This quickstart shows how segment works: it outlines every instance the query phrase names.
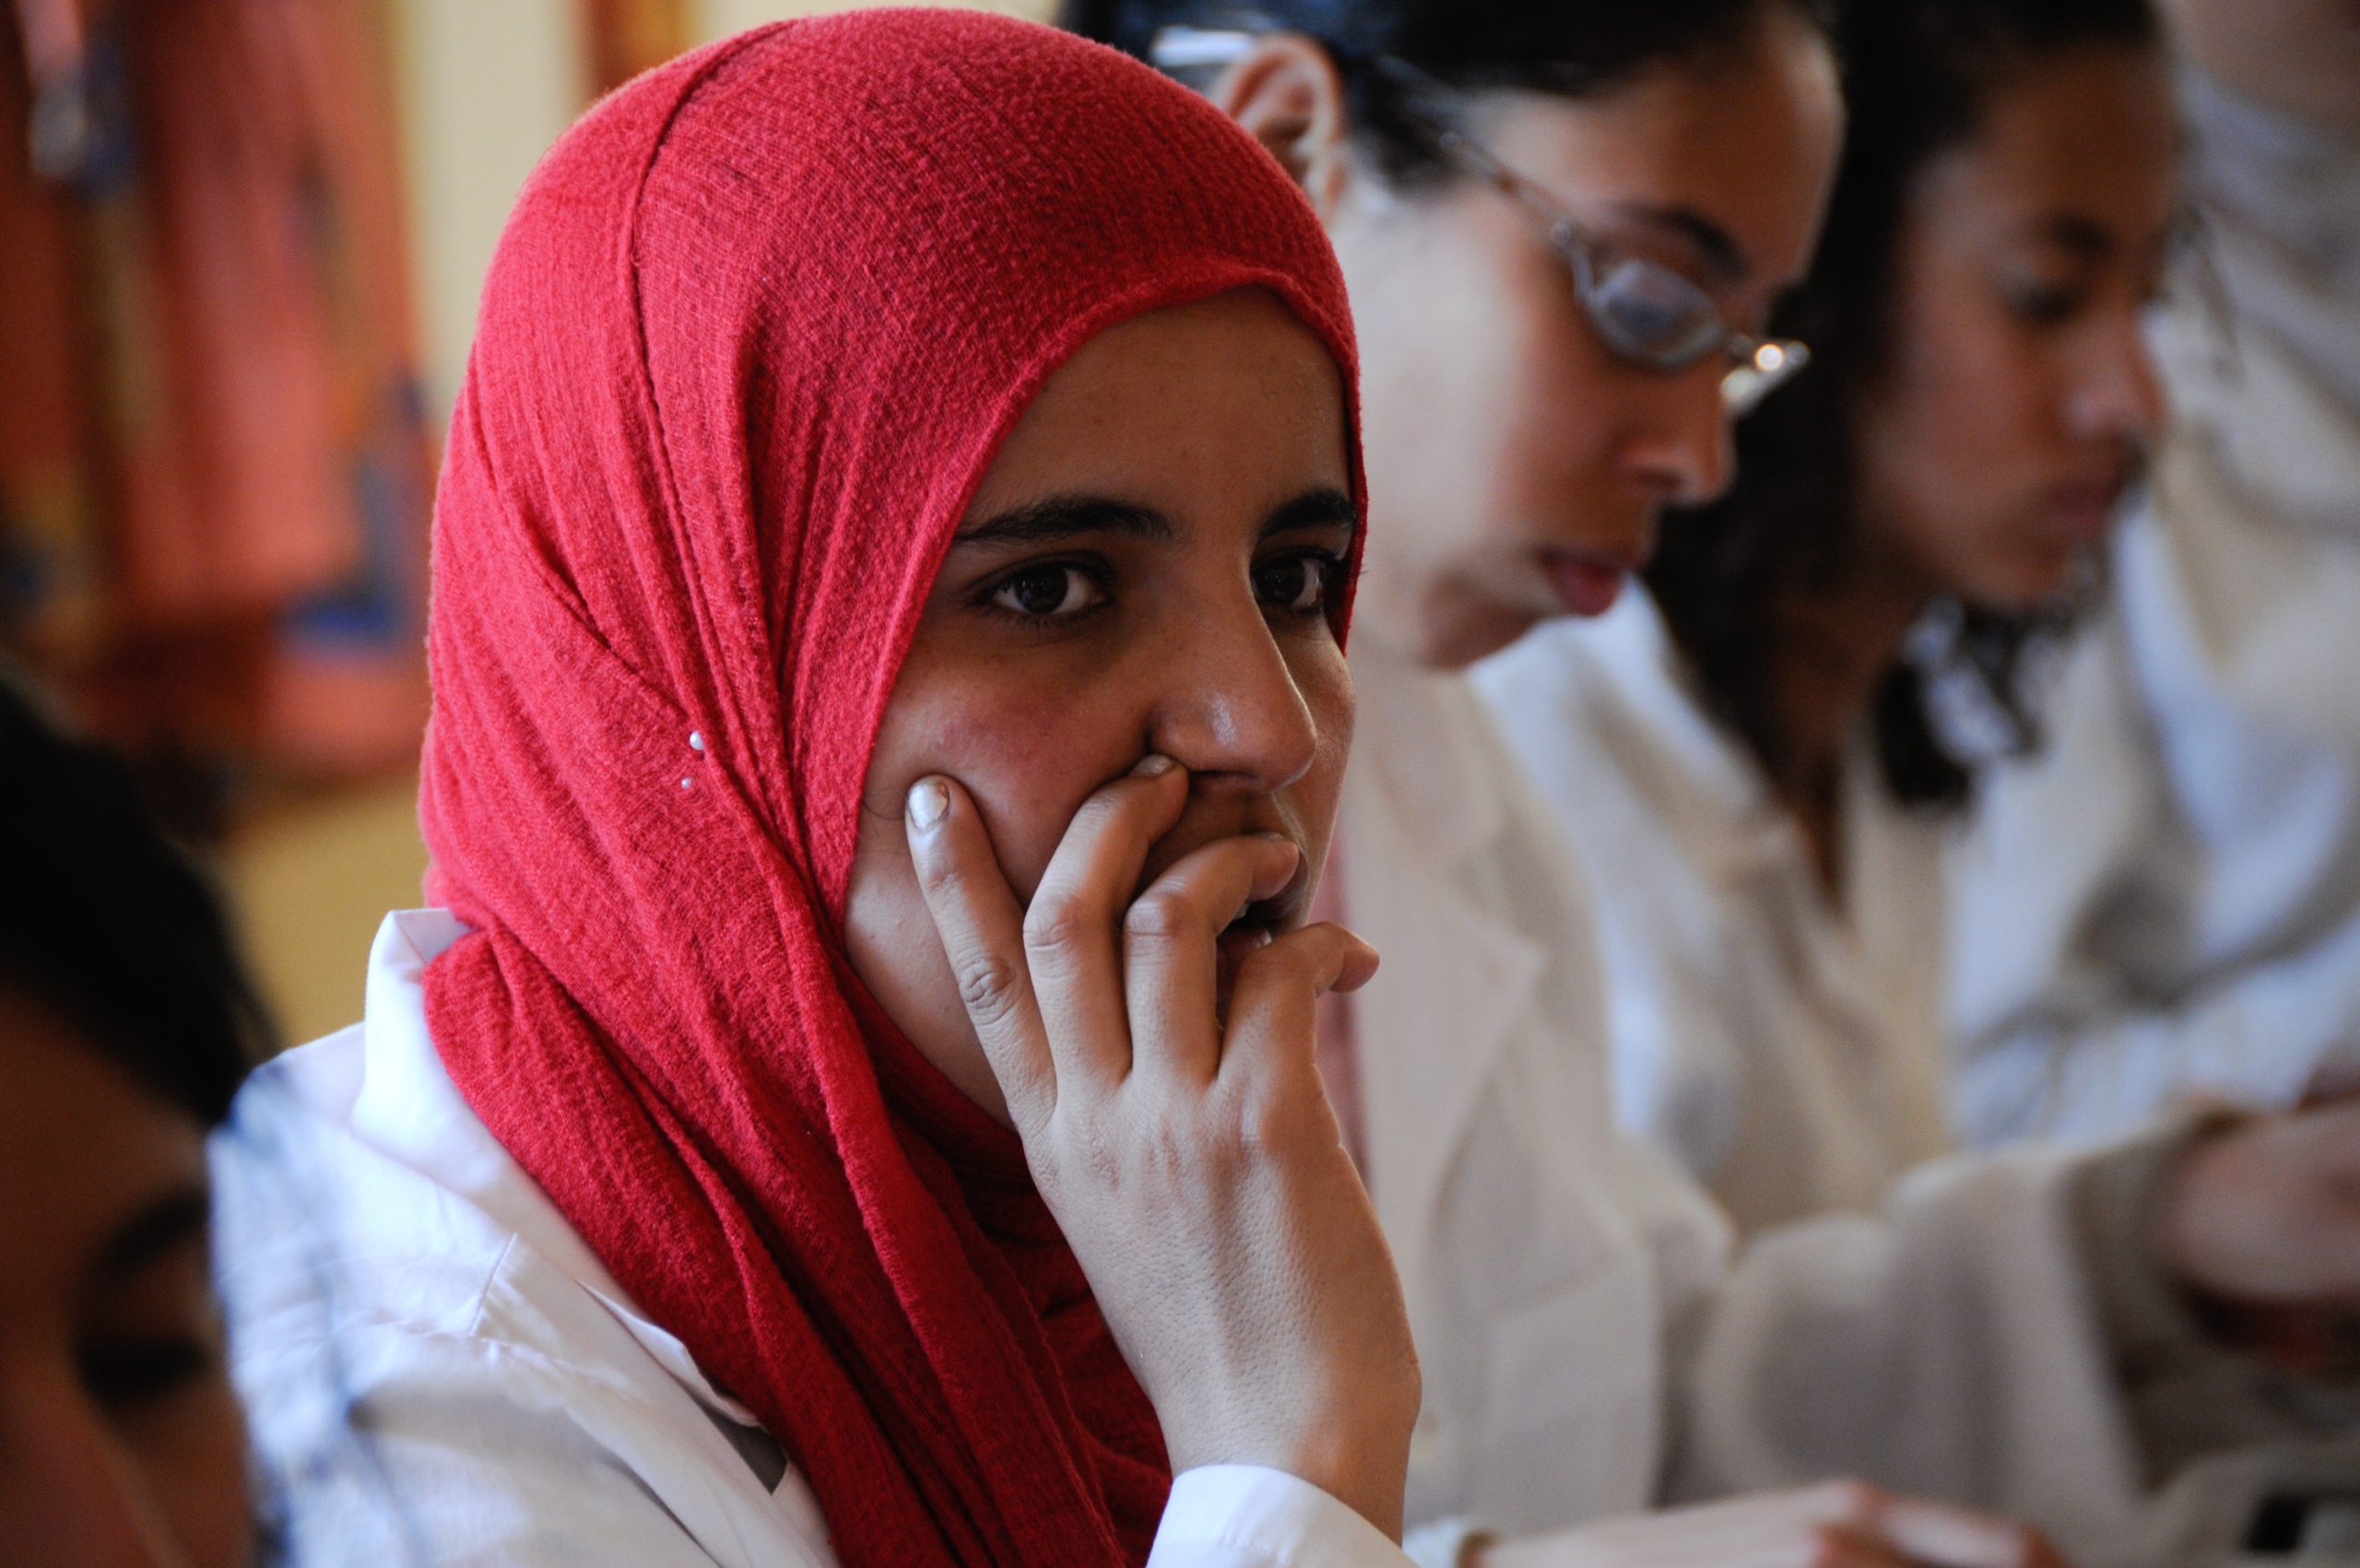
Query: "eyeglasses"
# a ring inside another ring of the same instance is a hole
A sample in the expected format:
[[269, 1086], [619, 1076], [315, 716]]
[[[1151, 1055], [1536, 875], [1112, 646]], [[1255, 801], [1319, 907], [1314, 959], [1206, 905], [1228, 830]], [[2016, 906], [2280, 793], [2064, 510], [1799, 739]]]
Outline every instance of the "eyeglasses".
[[[1665, 373], [1682, 372], [1720, 352], [1729, 363], [1720, 386], [1724, 404], [1733, 418], [1744, 415], [1810, 362], [1810, 349], [1799, 340], [1756, 337], [1731, 328], [1716, 302], [1698, 284], [1666, 265], [1621, 253], [1595, 237], [1555, 199], [1468, 136], [1405, 107], [1400, 112], [1422, 126], [1446, 158], [1516, 202], [1569, 266], [1587, 318], [1611, 351], [1628, 361]], [[1425, 73], [1398, 59], [1380, 62], [1388, 72], [1422, 88], [1445, 90]]]

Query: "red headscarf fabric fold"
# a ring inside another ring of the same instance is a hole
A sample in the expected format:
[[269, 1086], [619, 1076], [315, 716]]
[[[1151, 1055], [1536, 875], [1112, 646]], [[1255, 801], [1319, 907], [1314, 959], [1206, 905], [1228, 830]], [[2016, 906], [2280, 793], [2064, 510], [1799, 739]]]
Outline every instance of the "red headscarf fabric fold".
[[1207, 103], [1115, 53], [1028, 24], [971, 14], [895, 10], [783, 24], [700, 52], [621, 88], [562, 140], [530, 182], [494, 260], [437, 503], [430, 648], [436, 690], [420, 807], [440, 897], [474, 929], [427, 972], [431, 1036], [466, 1100], [633, 1295], [778, 1437], [816, 1492], [845, 1563], [1108, 1564], [1144, 1558], [1170, 1479], [1155, 1421], [1007, 1135], [921, 1060], [849, 974], [839, 933], [863, 782], [879, 722], [944, 549], [997, 447], [1042, 382], [1094, 333], [1138, 312], [1250, 285], [1272, 290], [1354, 371], [1342, 282], [1315, 218], [1276, 164]]

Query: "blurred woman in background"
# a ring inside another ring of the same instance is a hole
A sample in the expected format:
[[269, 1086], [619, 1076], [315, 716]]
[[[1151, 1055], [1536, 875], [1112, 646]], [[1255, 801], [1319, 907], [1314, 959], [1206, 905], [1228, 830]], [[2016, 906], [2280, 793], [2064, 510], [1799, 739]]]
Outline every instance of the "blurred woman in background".
[[1623, 1116], [1672, 1149], [1750, 1229], [1834, 1208], [1872, 1208], [1899, 1173], [1948, 1148], [1941, 849], [1967, 795], [1975, 751], [2024, 744], [2032, 733], [2020, 678], [2026, 649], [2064, 617], [2162, 412], [2140, 330], [2177, 227], [2174, 112], [2156, 18], [2144, 0], [1901, 0], [1861, 9], [1847, 30], [1854, 127], [1823, 245], [1809, 280], [1778, 318], [1815, 356], [1794, 387], [1741, 427], [1735, 485], [1717, 505], [1670, 521], [1640, 594], [1600, 626], [1551, 628], [1481, 676], [1525, 760], [1591, 861], [1616, 1003], [1615, 1067]]
[[[2186, 1405], [2118, 1375], [2114, 1359], [2162, 1333], [2159, 1365], [2208, 1352], [2172, 1306], [2174, 1282], [2255, 1267], [2225, 1249], [2221, 1199], [2251, 1196], [2258, 1254], [2320, 1294], [2360, 1276], [2360, 1216], [2336, 1201], [2321, 1136], [2257, 1188], [2195, 1169], [2174, 1137], [2081, 1161], [2033, 1154], [1953, 1168], [1919, 1184], [1881, 1220], [1782, 1232], [1732, 1260], [1727, 1221], [1692, 1179], [1615, 1126], [1607, 1072], [1608, 1007], [1623, 1004], [1594, 967], [1593, 911], [1647, 890], [1591, 884], [1460, 669], [1547, 619], [1604, 611], [1650, 548], [1659, 510], [1710, 500], [1729, 480], [1729, 417], [1806, 352], [1762, 335], [1775, 301], [1802, 277], [1839, 140], [1835, 57], [1811, 7], [1773, 0], [1564, 6], [1118, 0], [1071, 8], [1067, 19], [1181, 74], [1253, 130], [1310, 193], [1343, 263], [1363, 351], [1372, 536], [1352, 664], [1360, 710], [1331, 880], [1339, 908], [1387, 955], [1384, 973], [1322, 1026], [1323, 1067], [1402, 1271], [1426, 1383], [1410, 1481], [1414, 1550], [1425, 1562], [2027, 1562], [2042, 1551], [2027, 1531], [1849, 1484], [1762, 1491], [1848, 1475], [2032, 1517], [2094, 1562], [2137, 1553], [2142, 1494], [2171, 1464]], [[2158, 1253], [2145, 1220], [2165, 1185], [2176, 1248]], [[2159, 77], [2153, 53], [2131, 50], [2134, 83]], [[1638, 1511], [1705, 1496], [1714, 1506]]]
[[1957, 1115], [1968, 1139], [2108, 1136], [2193, 1094], [2274, 1107], [2351, 1086], [2360, 1071], [2360, 696], [2349, 676], [2360, 656], [2360, 11], [2342, 0], [2171, 0], [2165, 8], [2187, 56], [2180, 78], [2200, 241], [2184, 258], [2152, 336], [2175, 417], [2142, 506], [2113, 542], [2106, 599], [2056, 683], [2040, 755], [1992, 772], [1959, 867], [1952, 1013], [1962, 1045]]
[[192, 867], [155, 833], [123, 763], [50, 729], [19, 693], [0, 679], [0, 791], [12, 818], [0, 836], [0, 1537], [12, 1562], [238, 1568], [256, 1561], [244, 1425], [230, 1380], [222, 1319], [211, 1282], [206, 1138], [267, 1044], [268, 1031], [237, 960], [223, 913]]

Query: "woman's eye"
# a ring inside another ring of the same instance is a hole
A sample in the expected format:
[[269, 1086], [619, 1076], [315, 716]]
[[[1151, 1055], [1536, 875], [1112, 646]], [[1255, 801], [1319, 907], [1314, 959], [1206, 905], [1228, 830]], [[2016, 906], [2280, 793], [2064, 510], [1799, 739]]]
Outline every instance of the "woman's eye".
[[2054, 326], [2067, 322], [2079, 312], [2084, 301], [2083, 291], [2075, 287], [2024, 280], [2004, 286], [2003, 292], [2010, 309], [2028, 323], [2037, 326]]
[[1325, 610], [1331, 576], [1339, 564], [1331, 558], [1319, 555], [1294, 555], [1269, 561], [1257, 568], [1255, 575], [1257, 595], [1266, 607], [1305, 617]]
[[90, 1347], [80, 1356], [80, 1373], [85, 1387], [103, 1408], [132, 1409], [164, 1397], [211, 1373], [216, 1365], [212, 1348], [195, 1337], [153, 1339], [135, 1339]]
[[1074, 564], [1044, 564], [1024, 568], [1005, 580], [991, 593], [990, 601], [995, 607], [1026, 619], [1045, 619], [1073, 616], [1104, 602], [1107, 595], [1084, 569]]

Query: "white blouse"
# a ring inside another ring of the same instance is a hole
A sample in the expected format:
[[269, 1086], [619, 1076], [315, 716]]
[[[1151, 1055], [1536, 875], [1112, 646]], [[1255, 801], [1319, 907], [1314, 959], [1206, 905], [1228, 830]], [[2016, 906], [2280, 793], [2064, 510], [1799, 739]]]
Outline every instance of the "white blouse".
[[[809, 1488], [745, 1408], [712, 1385], [679, 1341], [643, 1314], [456, 1092], [428, 1036], [422, 972], [465, 929], [444, 912], [389, 915], [371, 955], [365, 1022], [283, 1056], [256, 1073], [215, 1146], [219, 1278], [231, 1325], [234, 1372], [276, 1498], [292, 1564], [539, 1564], [559, 1568], [727, 1564], [735, 1568], [829, 1568], [836, 1560]], [[1400, 1568], [1409, 1559], [1356, 1512], [1300, 1479], [1254, 1467], [1204, 1467], [1177, 1477], [1152, 1552], [1152, 1568]]]
[[1890, 803], [1864, 754], [1847, 770], [1842, 822], [1843, 900], [1830, 899], [1805, 839], [1752, 758], [1699, 704], [1655, 604], [1636, 587], [1604, 619], [1550, 622], [1473, 672], [1512, 749], [1575, 848], [1604, 955], [1611, 1062], [1618, 1114], [1626, 1128], [1661, 1144], [1705, 1184], [1748, 1232], [1824, 1211], [1872, 1211], [1902, 1173], [1949, 1149], [1941, 1006], [1942, 829]]
[[1359, 711], [1339, 831], [1346, 917], [1385, 957], [1376, 977], [1352, 997], [1367, 1178], [1399, 1271], [1424, 1373], [1424, 1404], [1411, 1446], [1410, 1520], [1467, 1518], [1512, 1538], [1661, 1505], [1847, 1475], [2035, 1520], [2083, 1568], [2224, 1561], [2267, 1471], [2251, 1468], [2225, 1490], [2204, 1485], [2195, 1526], [2152, 1508], [2154, 1488], [2194, 1461], [2307, 1431], [2277, 1377], [2208, 1344], [2145, 1254], [2142, 1220], [2168, 1138], [2079, 1156], [2038, 1148], [1941, 1161], [1900, 1182], [1873, 1215], [1834, 1215], [1775, 1229], [1733, 1250], [1728, 1221], [1695, 1181], [1655, 1146], [1618, 1129], [1608, 1087], [1611, 974], [1602, 992], [1591, 888], [1569, 865], [1564, 836], [1466, 678], [1416, 668], [1364, 627], [1351, 652]]

